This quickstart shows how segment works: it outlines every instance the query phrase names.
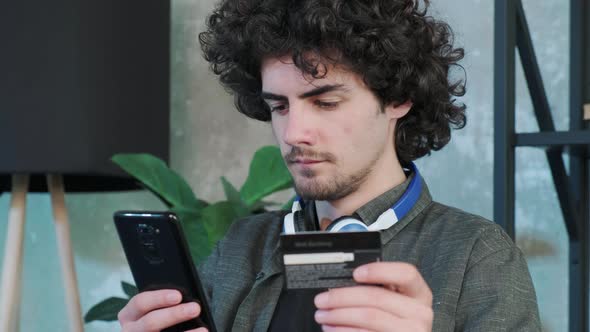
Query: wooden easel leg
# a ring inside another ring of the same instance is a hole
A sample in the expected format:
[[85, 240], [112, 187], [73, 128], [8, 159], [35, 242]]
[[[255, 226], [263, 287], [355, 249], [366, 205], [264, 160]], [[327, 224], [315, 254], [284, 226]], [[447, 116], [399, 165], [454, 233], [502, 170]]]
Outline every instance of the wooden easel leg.
[[10, 207], [2, 271], [2, 279], [0, 291], [0, 331], [16, 331], [18, 324], [20, 299], [22, 267], [23, 257], [23, 246], [26, 204], [26, 199], [29, 177], [26, 175], [13, 175], [12, 180], [12, 190], [11, 203]]
[[69, 321], [70, 331], [81, 332], [83, 328], [82, 316], [77, 285], [77, 281], [75, 269], [73, 252], [71, 243], [70, 230], [65, 202], [65, 196], [63, 182], [61, 175], [56, 175], [50, 174], [47, 179], [48, 181], [48, 186], [51, 196], [51, 200], [56, 230], [57, 242], [59, 253], [65, 290], [67, 310]]

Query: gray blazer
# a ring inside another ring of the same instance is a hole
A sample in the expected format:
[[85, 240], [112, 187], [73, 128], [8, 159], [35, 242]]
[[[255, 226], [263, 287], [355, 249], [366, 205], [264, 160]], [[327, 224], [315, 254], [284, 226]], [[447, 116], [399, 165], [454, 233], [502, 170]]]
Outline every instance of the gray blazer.
[[[416, 266], [432, 290], [434, 316], [433, 331], [541, 331], [535, 292], [523, 254], [499, 226], [482, 218], [432, 201], [425, 183], [418, 202], [406, 216], [392, 227], [381, 232], [384, 260], [408, 262]], [[267, 331], [284, 282], [281, 254], [278, 244], [285, 210], [252, 216], [235, 222], [209, 258], [199, 269], [208, 294], [213, 315], [219, 331]], [[362, 208], [360, 215], [378, 214], [386, 209], [388, 202], [396, 200], [404, 190], [405, 184], [379, 197]]]

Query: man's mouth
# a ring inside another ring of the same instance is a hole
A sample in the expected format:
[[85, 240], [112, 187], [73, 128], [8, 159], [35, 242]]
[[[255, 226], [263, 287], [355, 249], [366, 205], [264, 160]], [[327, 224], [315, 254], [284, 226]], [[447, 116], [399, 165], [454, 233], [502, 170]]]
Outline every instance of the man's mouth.
[[299, 158], [292, 161], [290, 162], [296, 164], [308, 165], [317, 164], [323, 162], [323, 160], [309, 159], [299, 159]]
[[310, 166], [322, 163], [329, 162], [333, 162], [334, 158], [331, 154], [327, 153], [316, 152], [309, 150], [305, 150], [299, 147], [293, 147], [289, 153], [284, 156], [286, 163], [290, 165]]

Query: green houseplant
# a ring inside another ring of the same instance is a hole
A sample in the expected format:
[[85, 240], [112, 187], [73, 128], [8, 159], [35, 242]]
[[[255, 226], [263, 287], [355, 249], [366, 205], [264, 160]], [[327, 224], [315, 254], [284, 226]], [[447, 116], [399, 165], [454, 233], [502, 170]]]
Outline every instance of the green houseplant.
[[[196, 264], [202, 262], [210, 253], [214, 245], [225, 233], [233, 221], [242, 217], [266, 211], [266, 208], [278, 204], [262, 200], [272, 194], [292, 187], [292, 179], [282, 159], [279, 149], [273, 146], [265, 146], [256, 151], [251, 162], [247, 179], [239, 190], [224, 177], [220, 177], [226, 199], [211, 204], [197, 197], [188, 184], [180, 175], [171, 169], [161, 160], [149, 154], [121, 154], [113, 156], [112, 161], [143, 184], [147, 189], [153, 193], [172, 211], [178, 215], [187, 239], [192, 256]], [[122, 281], [122, 289], [129, 298], [110, 297], [98, 303], [88, 310], [84, 318], [86, 323], [97, 320], [112, 321], [117, 319], [117, 314], [120, 310], [137, 291], [136, 287], [129, 283]], [[283, 207], [290, 206], [291, 202], [287, 202]]]

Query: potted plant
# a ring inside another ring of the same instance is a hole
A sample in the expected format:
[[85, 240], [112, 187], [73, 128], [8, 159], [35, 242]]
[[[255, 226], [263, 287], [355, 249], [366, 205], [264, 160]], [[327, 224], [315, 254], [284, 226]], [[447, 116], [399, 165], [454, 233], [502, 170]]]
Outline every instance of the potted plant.
[[[268, 207], [280, 205], [276, 203], [264, 201], [266, 197], [276, 192], [291, 188], [293, 184], [292, 179], [282, 159], [279, 149], [273, 146], [265, 146], [256, 151], [250, 165], [248, 177], [239, 190], [223, 176], [221, 180], [226, 199], [220, 202], [210, 203], [198, 198], [184, 179], [161, 160], [149, 154], [119, 154], [112, 157], [112, 161], [138, 180], [147, 189], [153, 193], [173, 212], [179, 217], [193, 258], [197, 265], [207, 257], [218, 240], [222, 238], [233, 221], [252, 214], [265, 212]], [[129, 283], [122, 281], [122, 287], [128, 298], [110, 297], [94, 305], [85, 315], [84, 319], [86, 323], [97, 320], [112, 321], [117, 319], [117, 314], [137, 292], [136, 287]], [[282, 208], [290, 207], [292, 201], [285, 203]]]

